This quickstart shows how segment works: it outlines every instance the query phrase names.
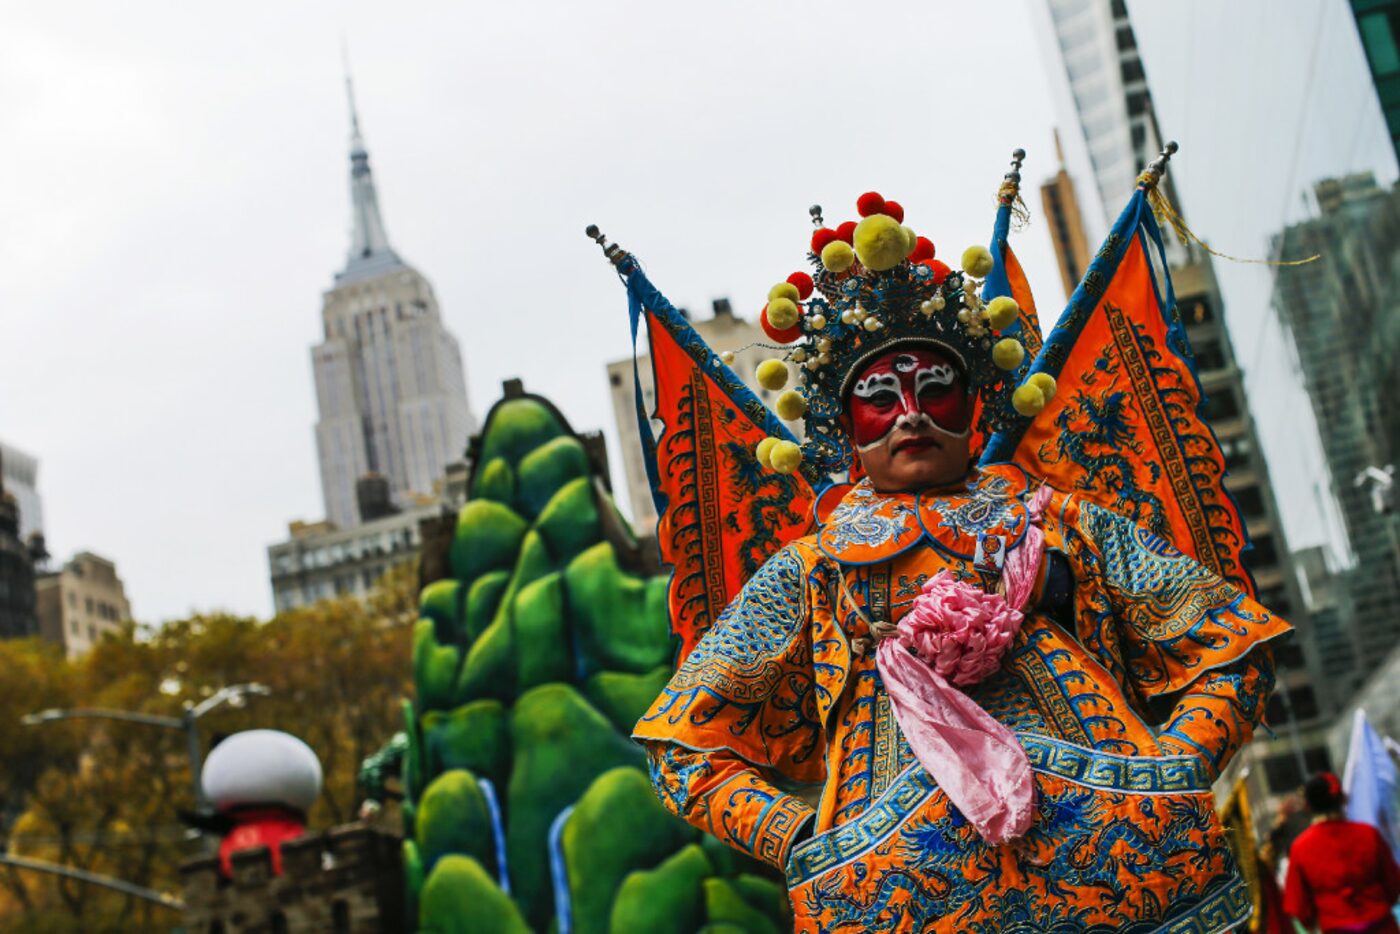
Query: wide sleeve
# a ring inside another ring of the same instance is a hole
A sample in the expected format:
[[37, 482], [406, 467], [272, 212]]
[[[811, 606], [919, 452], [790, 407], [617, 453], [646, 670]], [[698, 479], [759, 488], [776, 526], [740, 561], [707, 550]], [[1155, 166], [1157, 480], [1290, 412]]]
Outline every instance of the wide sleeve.
[[1219, 775], [1236, 752], [1249, 741], [1274, 684], [1273, 653], [1268, 645], [1260, 645], [1240, 659], [1224, 667], [1207, 672], [1193, 682], [1190, 688], [1183, 693], [1157, 738], [1159, 746], [1169, 753], [1198, 756], [1203, 758], [1215, 776]]
[[[1079, 504], [1076, 526], [1089, 545], [1090, 570], [1105, 593], [1102, 612], [1089, 614], [1095, 631], [1088, 634], [1101, 653], [1118, 656], [1110, 663], [1146, 701], [1189, 690], [1219, 696], [1221, 684], [1198, 685], [1204, 675], [1229, 667], [1269, 641], [1292, 630], [1288, 623], [1163, 539], [1113, 512], [1085, 501]], [[1271, 687], [1272, 662], [1260, 652], [1256, 675], [1242, 674], [1232, 685], [1253, 692]], [[1249, 708], [1254, 723], [1262, 713], [1262, 704]]]
[[809, 804], [777, 787], [782, 780], [809, 783], [823, 779], [821, 728], [817, 718], [810, 638], [808, 634], [807, 562], [792, 545], [769, 558], [684, 662], [636, 727], [633, 736], [646, 745], [654, 785], [663, 803], [681, 817], [735, 847], [781, 868], [793, 842], [814, 813]]

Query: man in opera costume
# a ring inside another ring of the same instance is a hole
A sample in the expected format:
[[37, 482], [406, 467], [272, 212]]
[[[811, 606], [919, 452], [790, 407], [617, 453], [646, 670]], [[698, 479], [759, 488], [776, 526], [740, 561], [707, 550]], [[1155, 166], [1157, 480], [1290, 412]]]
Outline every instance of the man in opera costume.
[[[1002, 186], [991, 250], [970, 247], [954, 271], [903, 222], [903, 208], [871, 191], [856, 203], [861, 219], [828, 230], [813, 207], [812, 273], [797, 272], [771, 290], [760, 321], [781, 355], [759, 365], [758, 382], [776, 392], [795, 369], [802, 384], [776, 397], [777, 417], [743, 386], [647, 280], [636, 260], [596, 233], [629, 288], [634, 330], [646, 318], [658, 398], [654, 414], [641, 410], [665, 557], [676, 565], [669, 607], [682, 652], [675, 676], [636, 727], [661, 801], [684, 819], [786, 874], [798, 931], [1223, 931], [1246, 919], [1250, 906], [1214, 812], [1211, 784], [1258, 724], [1274, 679], [1269, 641], [1290, 628], [1253, 599], [1238, 511], [1223, 490], [1221, 451], [1197, 412], [1201, 398], [1148, 201], [1167, 156], [1150, 167], [1053, 333], [1042, 343], [1032, 299], [1005, 238], [1018, 206], [1020, 152]], [[654, 415], [666, 427], [654, 440], [645, 419]], [[782, 422], [802, 420], [802, 442]]]

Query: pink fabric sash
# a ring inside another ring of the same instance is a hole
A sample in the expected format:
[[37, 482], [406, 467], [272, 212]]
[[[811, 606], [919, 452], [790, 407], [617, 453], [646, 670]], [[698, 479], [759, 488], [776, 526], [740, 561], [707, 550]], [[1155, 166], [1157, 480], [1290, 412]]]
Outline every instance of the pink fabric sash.
[[1031, 497], [1031, 522], [1021, 543], [1007, 555], [1003, 572], [1004, 594], [988, 594], [941, 571], [927, 583], [891, 638], [881, 641], [875, 658], [897, 720], [917, 759], [988, 844], [997, 845], [1019, 838], [1029, 829], [1034, 812], [1035, 782], [1026, 754], [1012, 731], [994, 719], [957, 687], [973, 685], [995, 672], [1020, 627], [1040, 569], [1045, 546], [1040, 516], [1051, 494], [1044, 485]]

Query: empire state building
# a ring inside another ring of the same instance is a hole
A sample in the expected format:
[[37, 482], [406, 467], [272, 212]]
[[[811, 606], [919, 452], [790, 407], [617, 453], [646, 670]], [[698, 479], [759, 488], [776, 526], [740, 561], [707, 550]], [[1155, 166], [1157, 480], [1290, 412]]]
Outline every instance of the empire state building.
[[311, 351], [319, 412], [315, 431], [326, 519], [344, 530], [372, 517], [361, 516], [356, 494], [357, 482], [368, 475], [384, 478], [392, 505], [407, 509], [431, 497], [447, 463], [460, 458], [476, 423], [468, 404], [460, 346], [441, 321], [438, 303], [428, 279], [401, 259], [389, 244], [352, 93], [351, 106], [350, 186], [354, 229], [346, 263], [322, 298], [323, 341]]

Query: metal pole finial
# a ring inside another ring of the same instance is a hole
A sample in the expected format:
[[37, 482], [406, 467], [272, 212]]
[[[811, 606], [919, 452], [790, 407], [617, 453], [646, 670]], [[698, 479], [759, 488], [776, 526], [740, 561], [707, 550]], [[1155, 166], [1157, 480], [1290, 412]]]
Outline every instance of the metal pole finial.
[[1165, 173], [1168, 161], [1179, 149], [1179, 144], [1173, 140], [1167, 142], [1157, 158], [1148, 164], [1139, 180], [1148, 188], [1152, 188], [1156, 186]]
[[1004, 179], [1019, 186], [1021, 179], [1020, 171], [1027, 152], [1022, 148], [1019, 147], [1013, 150], [1009, 171], [1004, 175]]
[[585, 230], [586, 236], [598, 243], [604, 254], [615, 266], [619, 265], [630, 255], [617, 244], [609, 244], [606, 237], [600, 230], [596, 224], [589, 224]]

